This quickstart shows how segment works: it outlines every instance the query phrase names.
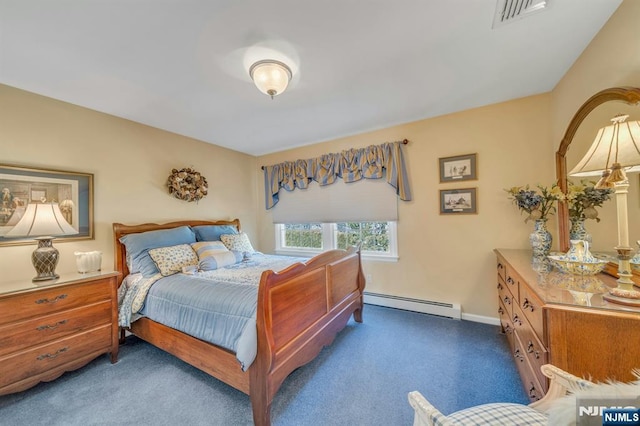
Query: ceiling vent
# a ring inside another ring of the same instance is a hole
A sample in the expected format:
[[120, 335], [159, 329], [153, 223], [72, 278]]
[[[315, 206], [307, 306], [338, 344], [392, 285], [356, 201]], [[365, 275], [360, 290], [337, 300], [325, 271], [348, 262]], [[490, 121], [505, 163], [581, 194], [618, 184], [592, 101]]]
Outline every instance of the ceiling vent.
[[529, 16], [535, 13], [547, 10], [549, 1], [547, 0], [498, 0], [492, 28], [496, 28], [503, 25]]

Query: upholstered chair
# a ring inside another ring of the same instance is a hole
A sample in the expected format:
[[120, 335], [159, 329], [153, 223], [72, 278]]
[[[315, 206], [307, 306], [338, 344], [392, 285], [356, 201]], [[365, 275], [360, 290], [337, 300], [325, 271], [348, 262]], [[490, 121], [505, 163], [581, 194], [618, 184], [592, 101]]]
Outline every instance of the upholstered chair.
[[541, 400], [528, 405], [509, 403], [493, 403], [480, 405], [461, 410], [446, 416], [431, 404], [417, 391], [410, 392], [408, 396], [410, 405], [415, 409], [414, 426], [426, 426], [495, 425], [548, 425], [547, 411], [552, 408], [553, 401], [566, 395], [569, 390], [584, 389], [594, 386], [592, 382], [579, 378], [552, 365], [546, 364], [541, 367], [542, 373], [550, 379], [549, 390]]

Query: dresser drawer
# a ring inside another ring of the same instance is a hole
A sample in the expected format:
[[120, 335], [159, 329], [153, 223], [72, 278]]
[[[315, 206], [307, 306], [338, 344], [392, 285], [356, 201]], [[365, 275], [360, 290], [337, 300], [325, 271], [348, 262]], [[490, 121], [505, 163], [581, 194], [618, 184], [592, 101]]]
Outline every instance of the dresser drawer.
[[41, 316], [105, 300], [109, 300], [111, 296], [111, 287], [109, 279], [102, 279], [87, 283], [83, 283], [42, 290], [14, 295], [0, 299], [0, 325], [18, 321], [36, 316]]
[[508, 265], [505, 272], [505, 282], [508, 288], [511, 292], [517, 304], [519, 299], [519, 293], [520, 279], [518, 275], [511, 269]]
[[502, 279], [503, 283], [505, 280], [506, 270], [506, 266], [504, 260], [500, 258], [498, 258], [496, 268], [498, 277]]
[[547, 379], [541, 371], [541, 366], [548, 363], [548, 359], [549, 359], [547, 350], [539, 340], [533, 330], [525, 327], [518, 330], [517, 335], [533, 372], [542, 388], [543, 392], [546, 392], [547, 388]]
[[527, 320], [531, 325], [534, 331], [540, 339], [546, 346], [546, 339], [544, 335], [543, 312], [543, 302], [526, 286], [522, 284], [520, 291], [520, 297], [519, 306]]
[[103, 301], [89, 306], [72, 309], [45, 316], [0, 326], [0, 356], [5, 355], [23, 348], [41, 344], [75, 333], [90, 329], [103, 324], [111, 324], [112, 306], [111, 301]]
[[531, 402], [535, 402], [543, 397], [545, 393], [545, 388], [541, 385], [535, 372], [526, 355], [526, 350], [523, 346], [518, 334], [515, 337], [516, 341], [516, 347], [514, 351], [514, 355], [516, 366], [518, 370], [524, 387], [528, 397]]
[[499, 301], [499, 306], [498, 311], [500, 318], [500, 322], [504, 333], [507, 337], [509, 344], [510, 349], [513, 351], [515, 347], [514, 333], [514, 329], [513, 324], [511, 318], [511, 314], [507, 312], [507, 310], [503, 305], [502, 301]]
[[503, 281], [499, 277], [497, 286], [498, 294], [499, 299], [505, 309], [509, 317], [510, 317], [513, 311], [513, 305], [518, 303], [515, 301], [511, 292]]
[[4, 373], [0, 376], [0, 388], [19, 381], [53, 369], [95, 352], [105, 352], [111, 345], [112, 325], [106, 325], [78, 334], [72, 335], [50, 343], [32, 348], [0, 358], [0, 365]]

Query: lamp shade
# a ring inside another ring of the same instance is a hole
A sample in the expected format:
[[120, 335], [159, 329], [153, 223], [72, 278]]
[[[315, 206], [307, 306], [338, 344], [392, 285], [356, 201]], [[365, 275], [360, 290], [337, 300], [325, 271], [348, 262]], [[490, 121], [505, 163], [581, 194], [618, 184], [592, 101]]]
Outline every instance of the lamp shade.
[[33, 237], [48, 236], [71, 235], [79, 233], [65, 219], [57, 203], [41, 203], [43, 204], [29, 203], [21, 219], [10, 231], [5, 234], [5, 237]]
[[600, 175], [604, 171], [612, 168], [614, 163], [619, 163], [621, 168], [627, 173], [632, 172], [640, 172], [640, 121], [626, 121], [629, 115], [620, 115], [612, 119], [613, 124], [602, 128], [598, 132], [594, 141], [586, 154], [578, 164], [569, 172], [569, 176], [589, 176]]
[[262, 60], [253, 64], [249, 69], [249, 73], [257, 88], [262, 92], [272, 97], [280, 94], [285, 91], [292, 77], [291, 69], [285, 64], [279, 61], [273, 60]]

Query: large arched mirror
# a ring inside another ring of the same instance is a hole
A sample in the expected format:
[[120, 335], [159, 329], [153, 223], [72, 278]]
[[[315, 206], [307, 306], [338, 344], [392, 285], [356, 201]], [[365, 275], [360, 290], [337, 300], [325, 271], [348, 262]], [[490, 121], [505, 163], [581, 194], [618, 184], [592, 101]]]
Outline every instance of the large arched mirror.
[[[610, 125], [613, 117], [618, 114], [629, 114], [629, 120], [640, 120], [640, 88], [630, 87], [617, 87], [603, 90], [597, 93], [584, 103], [574, 116], [567, 129], [556, 155], [556, 168], [558, 182], [562, 190], [566, 190], [568, 180], [579, 182], [582, 178], [568, 177], [567, 172], [573, 168], [587, 152], [600, 128]], [[617, 227], [616, 202], [613, 197], [599, 209], [600, 223], [593, 220], [587, 220], [586, 225], [593, 239], [592, 246], [594, 251], [612, 252], [617, 243]], [[629, 174], [630, 184], [628, 198], [629, 234], [632, 242], [640, 239], [640, 178], [638, 174]], [[561, 203], [558, 207], [559, 247], [560, 251], [566, 251], [569, 246], [569, 223], [567, 207]]]

